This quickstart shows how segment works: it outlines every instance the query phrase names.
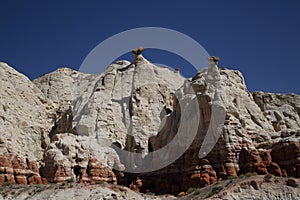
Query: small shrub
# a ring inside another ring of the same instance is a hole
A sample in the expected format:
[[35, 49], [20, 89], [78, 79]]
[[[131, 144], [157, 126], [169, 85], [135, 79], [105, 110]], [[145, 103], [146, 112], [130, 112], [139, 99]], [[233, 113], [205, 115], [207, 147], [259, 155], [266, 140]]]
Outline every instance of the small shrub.
[[288, 186], [295, 187], [295, 188], [299, 186], [299, 185], [296, 179], [292, 178], [289, 178], [286, 183]]
[[147, 192], [146, 195], [156, 196], [155, 195], [155, 193], [149, 192]]
[[225, 187], [226, 187], [233, 183], [233, 180], [232, 179], [228, 181]]
[[245, 176], [244, 174], [241, 174], [237, 177], [242, 178], [246, 177]]
[[2, 185], [4, 186], [8, 186], [10, 187], [14, 186], [14, 184], [10, 182], [6, 182]]
[[249, 172], [245, 174], [245, 177], [251, 177], [253, 174], [250, 172]]
[[185, 193], [190, 194], [197, 190], [196, 188], [190, 187], [187, 191], [187, 192]]
[[104, 181], [99, 180], [94, 183], [96, 184], [104, 184]]
[[228, 176], [227, 179], [230, 180], [238, 178], [235, 176]]
[[213, 187], [211, 191], [208, 195], [207, 198], [208, 198], [214, 195], [219, 193], [223, 188], [222, 186], [215, 186], [217, 187]]
[[71, 178], [67, 180], [67, 183], [74, 183], [75, 182], [74, 178]]
[[43, 189], [39, 187], [34, 191], [37, 193], [44, 191], [43, 190]]
[[265, 174], [264, 181], [266, 182], [270, 182], [272, 177], [272, 175], [268, 174], [266, 176]]

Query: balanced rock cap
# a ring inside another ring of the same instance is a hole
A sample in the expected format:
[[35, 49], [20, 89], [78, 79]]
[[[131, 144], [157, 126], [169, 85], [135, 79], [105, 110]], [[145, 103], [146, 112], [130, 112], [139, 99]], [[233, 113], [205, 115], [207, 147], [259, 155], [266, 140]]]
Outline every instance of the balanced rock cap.
[[144, 50], [144, 47], [139, 47], [139, 48], [132, 50], [132, 53], [136, 55], [140, 55]]
[[219, 57], [213, 56], [209, 56], [208, 59], [210, 61], [218, 62], [220, 59]]

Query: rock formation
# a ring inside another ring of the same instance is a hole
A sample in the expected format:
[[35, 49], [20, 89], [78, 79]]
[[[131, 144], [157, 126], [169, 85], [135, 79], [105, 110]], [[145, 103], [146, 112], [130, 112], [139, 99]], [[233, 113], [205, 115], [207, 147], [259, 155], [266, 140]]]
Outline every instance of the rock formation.
[[41, 177], [39, 171], [38, 165], [37, 165], [36, 161], [31, 161], [27, 159], [29, 158], [23, 159], [25, 158], [19, 158], [18, 155], [11, 154], [7, 149], [6, 151], [2, 151], [2, 153], [0, 157], [0, 186], [1, 186], [7, 183], [10, 184], [46, 184], [47, 180], [46, 179]]
[[19, 157], [26, 158], [40, 162], [43, 156], [43, 150], [49, 143], [48, 134], [51, 128], [53, 120], [51, 117], [54, 107], [47, 99], [44, 94], [40, 91], [36, 85], [32, 83], [29, 79], [4, 63], [0, 63], [0, 75], [1, 79], [0, 90], [1, 94], [0, 105], [0, 131], [1, 135], [0, 140], [0, 145], [1, 153], [7, 151], [11, 154], [18, 155]]
[[139, 48], [132, 50], [132, 53], [137, 56], [142, 54], [142, 53], [145, 49], [143, 47], [139, 47]]
[[[290, 176], [300, 178], [300, 96], [293, 94], [277, 94], [258, 92], [252, 94], [248, 91], [241, 72], [217, 67], [219, 58], [213, 56], [208, 59], [209, 66], [199, 71], [193, 78], [185, 79], [178, 72], [156, 66], [142, 56], [143, 48], [133, 50], [135, 57], [132, 62], [119, 61], [109, 66], [102, 74], [85, 74], [65, 67], [31, 81], [4, 63], [0, 64], [0, 184], [12, 183], [27, 184], [74, 182], [95, 184], [102, 183], [123, 184], [138, 192], [152, 192], [158, 194], [183, 194], [190, 188], [200, 188], [246, 173], [261, 175], [269, 174], [280, 177]], [[162, 163], [177, 151], [187, 148], [185, 152], [172, 162], [162, 168], [156, 169], [155, 165]], [[123, 157], [124, 152], [137, 153], [141, 157]], [[172, 146], [172, 141], [180, 136], [181, 131], [183, 140]], [[165, 154], [153, 154], [166, 147]], [[140, 163], [145, 161], [150, 166], [141, 166]], [[185, 146], [188, 139], [191, 139], [191, 145]], [[149, 168], [156, 170], [143, 172]], [[199, 110], [193, 109], [196, 104]], [[224, 123], [218, 124], [218, 120]]]

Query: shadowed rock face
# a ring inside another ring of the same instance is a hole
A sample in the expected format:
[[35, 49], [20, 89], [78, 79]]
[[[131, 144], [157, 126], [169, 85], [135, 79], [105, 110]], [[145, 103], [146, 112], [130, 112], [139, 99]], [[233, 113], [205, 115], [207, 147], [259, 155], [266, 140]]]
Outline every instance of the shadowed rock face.
[[[193, 78], [185, 79], [178, 73], [152, 64], [141, 55], [143, 49], [136, 49], [133, 62], [119, 61], [111, 65], [101, 74], [86, 74], [66, 68], [62, 68], [31, 81], [4, 63], [0, 63], [0, 184], [8, 183], [31, 184], [50, 182], [76, 181], [82, 183], [92, 183], [103, 182], [123, 184], [139, 192], [171, 193], [176, 194], [186, 191], [191, 187], [203, 187], [239, 174], [254, 173], [261, 175], [270, 174], [277, 176], [287, 176], [300, 177], [300, 96], [293, 94], [276, 94], [259, 92], [249, 93], [242, 74], [238, 71], [217, 67], [218, 57], [209, 57], [209, 66], [198, 72]], [[196, 125], [197, 131], [191, 144], [183, 154], [171, 164], [152, 172], [135, 174], [126, 172], [130, 169], [139, 169], [139, 160], [122, 156], [121, 150], [143, 154], [142, 158], [151, 164], [159, 162], [171, 155], [174, 149], [169, 148], [166, 154], [155, 157], [150, 153], [161, 149], [171, 143], [178, 134], [179, 127], [184, 127], [184, 134], [188, 137]], [[211, 150], [206, 152], [206, 135], [215, 116], [212, 115], [212, 105], [216, 105], [225, 112], [225, 121], [222, 128], [222, 133]], [[199, 107], [199, 119], [191, 108], [188, 120], [183, 120], [184, 110], [190, 106], [181, 102], [189, 102], [195, 99]], [[202, 155], [200, 160], [199, 151]]]

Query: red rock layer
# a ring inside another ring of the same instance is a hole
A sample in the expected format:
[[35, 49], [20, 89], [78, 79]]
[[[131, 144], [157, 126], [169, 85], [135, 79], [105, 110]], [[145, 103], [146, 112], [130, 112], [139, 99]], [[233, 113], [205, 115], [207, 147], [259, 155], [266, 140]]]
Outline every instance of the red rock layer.
[[41, 170], [42, 175], [50, 182], [58, 183], [68, 181], [72, 182], [87, 183], [107, 182], [110, 183], [117, 183], [117, 179], [115, 174], [111, 168], [103, 166], [100, 161], [95, 158], [89, 159], [86, 167], [81, 167], [77, 165], [71, 166], [66, 166], [64, 162], [62, 161], [47, 163]]
[[46, 179], [45, 179], [40, 176], [38, 167], [36, 162], [25, 159], [19, 158], [18, 155], [11, 155], [8, 153], [3, 153], [0, 157], [0, 185], [6, 184], [6, 183], [27, 184], [43, 184], [47, 183]]

